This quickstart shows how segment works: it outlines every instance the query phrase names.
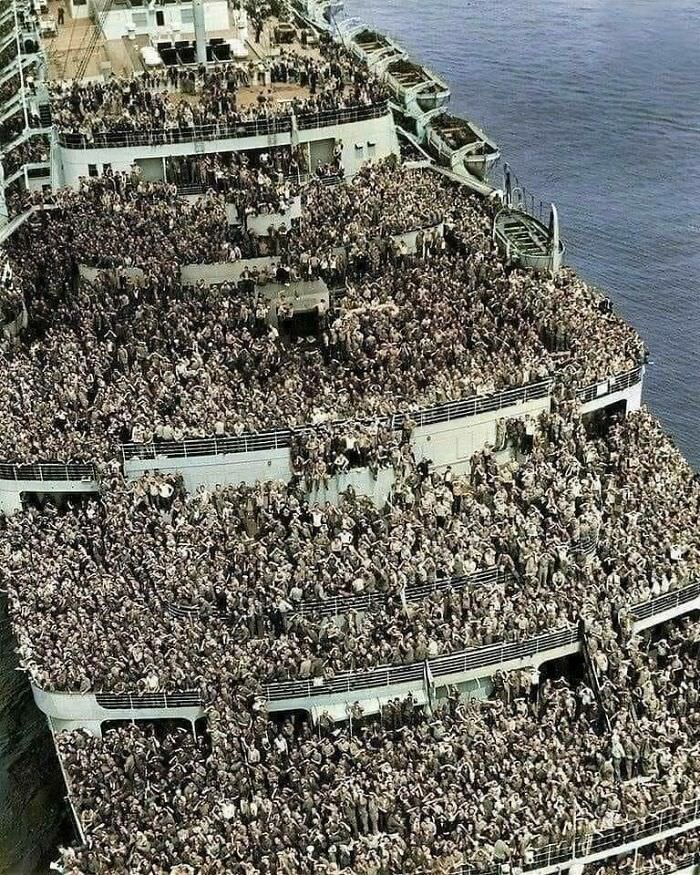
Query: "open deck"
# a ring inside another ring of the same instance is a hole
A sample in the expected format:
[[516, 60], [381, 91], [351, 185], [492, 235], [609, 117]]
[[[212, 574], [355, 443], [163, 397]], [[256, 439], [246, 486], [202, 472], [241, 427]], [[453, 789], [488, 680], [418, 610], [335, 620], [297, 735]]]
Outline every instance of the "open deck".
[[[140, 49], [168, 41], [164, 34], [156, 38], [145, 34], [135, 34], [132, 38], [106, 39], [90, 18], [75, 18], [71, 16], [69, 4], [63, 4], [57, 0], [50, 0], [48, 13], [42, 20], [42, 42], [47, 58], [47, 78], [52, 81], [73, 79], [80, 73], [83, 78], [96, 78], [106, 73], [122, 76], [144, 73], [147, 68]], [[321, 56], [316, 46], [302, 44], [299, 30], [292, 28], [289, 32], [290, 39], [282, 44], [276, 42], [275, 33], [278, 23], [274, 19], [265, 25], [258, 41], [254, 32], [249, 26], [244, 41], [240, 41], [240, 30], [229, 20], [229, 27], [207, 31], [207, 41], [231, 43], [236, 40], [243, 45], [246, 57], [232, 57], [226, 62], [240, 64], [252, 68], [263, 60], [276, 57], [282, 49], [317, 59]], [[305, 94], [290, 87], [274, 84], [269, 87], [282, 102]], [[244, 88], [240, 94], [241, 105], [255, 101], [261, 89], [252, 89], [249, 95]], [[185, 29], [177, 38], [182, 41], [194, 42], [194, 33]], [[124, 0], [123, 5], [131, 5], [135, 11], [146, 8], [140, 3]], [[65, 15], [63, 24], [58, 24], [58, 10], [63, 5]], [[212, 62], [221, 63], [223, 59], [212, 57]], [[196, 67], [196, 59], [192, 56], [191, 64]]]

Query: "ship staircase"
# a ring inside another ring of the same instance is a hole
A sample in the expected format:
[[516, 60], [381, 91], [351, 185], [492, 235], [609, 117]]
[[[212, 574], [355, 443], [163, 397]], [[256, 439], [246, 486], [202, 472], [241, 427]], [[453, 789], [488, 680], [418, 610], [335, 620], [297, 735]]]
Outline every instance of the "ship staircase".
[[19, 111], [23, 110], [23, 103], [22, 90], [18, 89], [0, 108], [0, 124], [4, 123]]

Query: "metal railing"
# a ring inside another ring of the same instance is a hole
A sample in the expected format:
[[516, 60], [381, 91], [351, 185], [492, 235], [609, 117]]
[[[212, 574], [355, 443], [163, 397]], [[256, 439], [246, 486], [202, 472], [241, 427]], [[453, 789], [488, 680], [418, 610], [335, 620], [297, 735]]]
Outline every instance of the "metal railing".
[[128, 443], [121, 446], [124, 461], [134, 459], [155, 459], [159, 457], [176, 458], [187, 458], [225, 454], [246, 453], [264, 450], [286, 449], [291, 447], [292, 432], [288, 429], [245, 434], [238, 437], [196, 438], [177, 441], [155, 441], [147, 443]]
[[[294, 430], [286, 429], [245, 434], [238, 437], [187, 439], [179, 441], [155, 441], [147, 443], [126, 443], [121, 446], [124, 462], [131, 459], [182, 458], [285, 448], [290, 447], [293, 433], [305, 434], [330, 425], [334, 427], [342, 426], [346, 419], [317, 426], [305, 426]], [[415, 411], [397, 413], [379, 420], [395, 430], [400, 430], [405, 422], [411, 420], [419, 427], [475, 416], [487, 412], [494, 412], [517, 404], [548, 397], [552, 384], [549, 379], [513, 389], [509, 389], [489, 395], [477, 396]]]
[[382, 592], [373, 592], [315, 600], [304, 601], [293, 606], [289, 613], [304, 616], [313, 615], [321, 617], [338, 616], [352, 611], [365, 612], [384, 608], [391, 601], [418, 602], [434, 594], [450, 590], [458, 592], [470, 587], [491, 585], [505, 581], [508, 577], [501, 568], [494, 567], [478, 571], [471, 575], [438, 579], [429, 583], [408, 586], [401, 592], [388, 593]]
[[[291, 607], [287, 614], [298, 616], [335, 617], [343, 615], [352, 611], [365, 612], [380, 610], [393, 601], [417, 602], [429, 597], [433, 594], [451, 590], [457, 592], [471, 586], [493, 585], [511, 579], [499, 568], [489, 568], [476, 572], [472, 575], [437, 579], [429, 583], [407, 586], [403, 591], [387, 592], [372, 592], [353, 595], [344, 595], [323, 599], [303, 601]], [[211, 614], [226, 618], [232, 616], [207, 603], [196, 605], [186, 605], [168, 602], [167, 609], [172, 616], [182, 619]]]
[[360, 106], [321, 111], [314, 113], [301, 113], [296, 116], [297, 125], [300, 130], [307, 130], [370, 120], [383, 117], [390, 113], [389, 101], [386, 99], [377, 103], [364, 106]]
[[174, 693], [159, 692], [135, 694], [96, 693], [96, 703], [106, 710], [130, 710], [163, 709], [191, 707], [199, 707], [202, 703], [200, 692], [193, 690], [188, 690]]
[[70, 463], [66, 464], [50, 463], [38, 463], [25, 465], [8, 463], [0, 463], [0, 480], [29, 481], [67, 481], [92, 482], [97, 479], [95, 466], [90, 463]]
[[[291, 136], [293, 128], [293, 118], [291, 114], [274, 117], [228, 123], [217, 123], [187, 127], [162, 128], [128, 131], [98, 132], [90, 136], [80, 133], [60, 131], [57, 137], [58, 144], [63, 148], [80, 149], [147, 147], [197, 142], [208, 142], [221, 140], [287, 134]], [[312, 113], [303, 113], [295, 117], [298, 128], [304, 130], [340, 125], [382, 117], [389, 114], [388, 100], [376, 104]]]
[[79, 133], [59, 132], [57, 138], [58, 144], [63, 148], [78, 149], [147, 147], [197, 142], [207, 142], [219, 140], [283, 134], [291, 134], [292, 129], [291, 116], [281, 116], [276, 118], [263, 118], [251, 121], [243, 121], [236, 123], [218, 123], [188, 127], [161, 128], [126, 131], [98, 132], [89, 136]]
[[[340, 693], [367, 690], [413, 682], [424, 684], [427, 676], [442, 678], [489, 666], [496, 667], [510, 661], [529, 657], [581, 642], [581, 630], [574, 625], [518, 642], [492, 644], [440, 656], [407, 665], [387, 665], [372, 669], [357, 671], [347, 671], [330, 678], [312, 678], [276, 682], [265, 685], [265, 697], [269, 701], [304, 698], [312, 699]], [[186, 690], [173, 693], [160, 692], [136, 694], [99, 692], [95, 694], [97, 703], [107, 709], [132, 709], [189, 707], [202, 704], [198, 691]], [[680, 590], [634, 606], [631, 610], [635, 617], [647, 617], [694, 598], [700, 593], [700, 581]], [[176, 616], [191, 617], [199, 609], [168, 606], [168, 610]]]
[[643, 620], [700, 598], [700, 580], [687, 586], [667, 593], [645, 602], [632, 606], [631, 613], [635, 620]]
[[[317, 426], [306, 426], [295, 429], [283, 429], [244, 434], [237, 437], [199, 438], [185, 439], [178, 441], [155, 441], [143, 443], [126, 443], [121, 445], [123, 461], [134, 460], [154, 460], [158, 458], [186, 458], [236, 453], [244, 453], [290, 447], [294, 433], [305, 434], [319, 428], [342, 426], [347, 419]], [[503, 409], [530, 401], [546, 398], [550, 393], [553, 385], [552, 380], [544, 380], [520, 387], [504, 390], [488, 395], [476, 396], [419, 410], [396, 413], [388, 417], [380, 417], [378, 421], [398, 431], [406, 421], [411, 420], [419, 427], [453, 421]], [[628, 372], [578, 390], [575, 397], [582, 403], [629, 388], [642, 380], [643, 369], [641, 365]]]
[[[536, 851], [522, 867], [524, 871], [530, 872], [557, 866], [597, 855], [608, 856], [604, 853], [628, 845], [644, 845], [646, 839], [654, 840], [656, 836], [668, 831], [682, 832], [693, 827], [700, 819], [700, 797], [677, 806], [667, 808], [638, 820], [587, 835], [580, 835], [567, 842], [550, 844]], [[451, 875], [501, 875], [505, 871], [499, 866], [481, 868], [462, 866], [452, 871]]]
[[641, 382], [644, 370], [643, 365], [639, 365], [631, 370], [622, 374], [612, 377], [607, 380], [587, 386], [581, 389], [577, 390], [576, 397], [582, 404], [616, 392], [625, 390]]
[[496, 666], [516, 659], [520, 659], [579, 642], [578, 628], [570, 627], [519, 642], [503, 643], [476, 648], [401, 666], [386, 666], [371, 670], [345, 672], [330, 678], [316, 678], [278, 682], [266, 685], [264, 694], [267, 701], [272, 702], [289, 699], [326, 697], [331, 695], [394, 686], [416, 681], [422, 682], [428, 674], [437, 679], [489, 666]]

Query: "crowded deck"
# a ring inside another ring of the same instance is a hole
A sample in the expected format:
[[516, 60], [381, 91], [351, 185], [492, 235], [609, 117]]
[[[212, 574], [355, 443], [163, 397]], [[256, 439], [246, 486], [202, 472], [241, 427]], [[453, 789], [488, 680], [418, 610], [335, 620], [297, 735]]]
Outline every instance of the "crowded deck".
[[[168, 872], [172, 875], [492, 875], [515, 870], [548, 874], [580, 866], [601, 875], [672, 872], [697, 863], [700, 816], [700, 480], [641, 400], [647, 348], [606, 297], [568, 268], [534, 270], [505, 239], [510, 221], [515, 242], [534, 217], [514, 214], [509, 195], [471, 182], [486, 175], [499, 150], [478, 127], [443, 111], [450, 90], [388, 37], [360, 25], [344, 45], [309, 12], [277, 3], [198, 3], [208, 40], [183, 38], [186, 3], [148, 9], [136, 0], [92, 5], [92, 21], [51, 2], [31, 13], [49, 71], [23, 123], [10, 105], [2, 167], [24, 178], [6, 186], [7, 238], [0, 267], [0, 565], [19, 661], [54, 737], [78, 834], [53, 865], [66, 875]], [[388, 104], [393, 81], [424, 130], [403, 164]], [[62, 178], [54, 156], [61, 151], [89, 156]], [[27, 166], [51, 167], [51, 184], [30, 186]], [[539, 222], [535, 256], [545, 259], [553, 238]], [[114, 39], [114, 15], [128, 15], [135, 31]], [[170, 23], [146, 30], [150, 12]], [[393, 132], [378, 144], [380, 117]]]

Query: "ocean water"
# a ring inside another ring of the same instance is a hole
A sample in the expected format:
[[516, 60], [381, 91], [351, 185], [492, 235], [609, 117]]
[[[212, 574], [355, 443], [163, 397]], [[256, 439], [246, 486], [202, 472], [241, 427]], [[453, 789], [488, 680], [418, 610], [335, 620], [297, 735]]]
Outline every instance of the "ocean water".
[[[700, 468], [700, 176], [695, 169], [700, 150], [700, 4], [693, 0], [402, 0], [349, 0], [345, 8], [397, 38], [413, 55], [447, 77], [452, 89], [452, 108], [480, 123], [497, 141], [520, 181], [540, 198], [557, 202], [570, 261], [587, 279], [605, 289], [647, 341], [653, 363], [647, 374], [646, 399], [695, 465]], [[35, 710], [25, 678], [17, 672], [3, 603], [0, 599], [0, 875], [26, 875], [45, 871], [58, 841], [67, 839], [67, 824], [60, 776], [42, 716]]]
[[645, 383], [645, 399], [696, 467], [700, 468], [700, 178], [700, 4], [693, 0], [346, 0], [346, 11], [394, 37], [410, 53], [446, 78], [452, 90], [452, 109], [476, 121], [495, 138], [521, 183], [543, 200], [557, 203], [569, 261], [589, 281], [603, 288], [646, 340], [652, 362]]

